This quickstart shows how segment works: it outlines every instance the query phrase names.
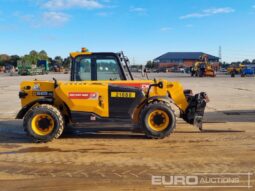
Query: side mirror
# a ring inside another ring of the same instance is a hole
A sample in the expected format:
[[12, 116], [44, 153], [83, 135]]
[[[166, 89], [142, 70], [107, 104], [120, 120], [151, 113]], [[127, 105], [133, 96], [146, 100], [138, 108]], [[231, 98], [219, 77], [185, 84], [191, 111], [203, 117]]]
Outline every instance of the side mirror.
[[129, 61], [128, 57], [125, 56], [124, 58], [126, 63], [129, 63]]

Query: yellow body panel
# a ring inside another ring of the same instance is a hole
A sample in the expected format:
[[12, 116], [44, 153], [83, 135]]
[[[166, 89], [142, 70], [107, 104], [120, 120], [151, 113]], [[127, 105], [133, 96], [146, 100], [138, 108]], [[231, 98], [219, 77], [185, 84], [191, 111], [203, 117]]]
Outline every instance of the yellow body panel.
[[108, 117], [109, 115], [108, 100], [109, 102], [108, 93], [108, 84], [104, 82], [61, 82], [58, 87], [55, 91], [60, 100], [63, 100], [67, 105], [71, 111], [89, 112], [94, 113], [102, 117]]
[[[57, 108], [61, 105], [66, 104], [71, 111], [83, 112], [87, 112], [94, 113], [102, 117], [109, 117], [109, 95], [108, 88], [109, 84], [114, 85], [136, 87], [140, 89], [146, 94], [148, 90], [150, 84], [162, 82], [163, 88], [156, 87], [152, 87], [150, 91], [149, 97], [159, 96], [162, 97], [168, 97], [170, 94], [170, 97], [177, 106], [184, 112], [188, 106], [188, 103], [186, 99], [182, 85], [178, 82], [170, 82], [166, 80], [157, 80], [156, 82], [151, 80], [135, 80], [131, 81], [93, 81], [71, 82], [58, 82], [58, 87], [54, 89], [54, 82], [50, 81], [29, 81], [21, 83], [21, 90], [28, 94], [25, 99], [21, 99], [22, 107], [23, 107], [38, 99], [45, 96], [38, 96], [38, 93], [44, 95], [45, 92], [52, 92], [54, 99], [54, 104]], [[132, 98], [136, 96], [135, 93], [131, 92], [127, 94], [124, 92], [112, 92], [110, 96], [114, 97], [123, 98]], [[140, 107], [132, 116], [137, 118], [137, 111], [139, 114]], [[29, 85], [31, 89], [26, 89]]]
[[[21, 99], [21, 103], [22, 107], [23, 107], [29, 104], [34, 101], [38, 100], [40, 97], [44, 97], [42, 96], [37, 96], [37, 94], [38, 90], [48, 92], [53, 92], [54, 90], [54, 82], [44, 81], [25, 81], [21, 83], [20, 87], [21, 91], [25, 91], [28, 95], [26, 99]], [[30, 89], [27, 88], [31, 87], [30, 88]]]

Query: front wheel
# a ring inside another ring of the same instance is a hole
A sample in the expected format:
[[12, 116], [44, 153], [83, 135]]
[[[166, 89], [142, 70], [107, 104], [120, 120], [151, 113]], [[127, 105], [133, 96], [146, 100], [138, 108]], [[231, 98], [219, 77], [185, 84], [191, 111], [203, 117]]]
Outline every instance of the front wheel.
[[144, 107], [140, 115], [140, 123], [142, 128], [145, 132], [147, 137], [149, 138], [160, 139], [164, 138], [168, 136], [172, 133], [176, 126], [176, 118], [174, 113], [170, 107], [166, 104], [162, 102], [153, 102]]
[[64, 127], [64, 120], [59, 110], [53, 106], [51, 105], [46, 104], [42, 104], [34, 107], [28, 111], [28, 112], [25, 116], [23, 124], [24, 129], [31, 138], [36, 142], [48, 142], [59, 137], [63, 133]]

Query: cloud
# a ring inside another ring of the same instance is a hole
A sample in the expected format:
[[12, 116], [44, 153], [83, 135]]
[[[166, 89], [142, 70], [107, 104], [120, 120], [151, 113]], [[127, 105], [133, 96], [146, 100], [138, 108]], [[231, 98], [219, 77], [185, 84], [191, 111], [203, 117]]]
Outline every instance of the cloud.
[[204, 10], [204, 12], [212, 15], [214, 14], [218, 14], [231, 13], [235, 11], [234, 9], [229, 7], [224, 7], [226, 8], [215, 8]]
[[55, 41], [59, 39], [55, 36], [51, 35], [45, 35], [47, 36], [42, 36], [42, 38], [48, 41]]
[[139, 7], [131, 7], [130, 10], [130, 12], [134, 12], [142, 14], [146, 14], [147, 10], [145, 8]]
[[163, 27], [159, 30], [162, 32], [167, 32], [173, 29], [170, 27]]
[[[106, 8], [104, 9], [111, 8], [116, 8], [107, 4], [107, 3], [111, 3], [111, 0], [26, 0], [28, 1], [35, 4], [35, 5], [40, 7], [42, 11], [32, 14], [28, 14], [17, 12], [14, 16], [18, 17], [21, 21], [25, 22], [30, 25], [30, 26], [35, 28], [44, 27], [55, 27], [62, 26], [69, 21], [70, 21], [71, 17], [70, 13], [67, 14], [65, 10], [68, 9], [76, 8], [93, 9]], [[99, 16], [108, 16], [113, 14], [112, 12], [106, 11], [102, 11], [97, 14]]]
[[14, 11], [13, 16], [18, 18], [19, 20], [28, 24], [33, 27], [38, 27], [40, 25], [36, 16], [32, 14], [26, 14], [19, 12], [15, 12]]
[[201, 18], [210, 16], [220, 14], [226, 14], [231, 13], [236, 11], [232, 8], [228, 7], [224, 7], [222, 8], [218, 8], [206, 9], [201, 12], [197, 13], [193, 13], [185, 15], [180, 17], [180, 19], [184, 19], [197, 18]]
[[34, 28], [47, 27], [54, 27], [61, 26], [70, 20], [70, 15], [61, 12], [49, 11], [48, 12], [44, 12], [40, 14], [35, 15], [31, 14], [24, 14], [19, 12], [15, 12], [13, 15], [29, 25]]
[[103, 6], [102, 4], [97, 1], [99, 0], [49, 0], [43, 4], [42, 7], [49, 9], [60, 9], [77, 8], [82, 8], [93, 9], [102, 8]]
[[51, 11], [49, 12], [47, 12], [43, 13], [42, 18], [44, 24], [52, 26], [60, 26], [64, 24], [69, 21], [70, 17], [69, 15], [61, 12], [57, 12]]

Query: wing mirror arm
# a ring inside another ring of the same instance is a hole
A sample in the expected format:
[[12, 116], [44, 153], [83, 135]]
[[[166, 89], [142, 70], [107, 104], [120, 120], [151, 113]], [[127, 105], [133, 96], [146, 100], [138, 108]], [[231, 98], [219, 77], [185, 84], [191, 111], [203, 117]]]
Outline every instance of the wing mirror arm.
[[150, 85], [149, 86], [146, 96], [148, 99], [149, 97], [150, 91], [152, 87], [157, 87], [161, 89], [163, 88], [163, 83], [162, 82], [156, 83], [156, 79], [155, 81], [154, 79], [155, 83]]
[[147, 69], [143, 66], [142, 65], [142, 69], [141, 73], [142, 77], [146, 77], [147, 80], [149, 80], [148, 75]]
[[55, 90], [58, 86], [58, 83], [56, 79], [54, 78], [53, 77], [54, 85]]

